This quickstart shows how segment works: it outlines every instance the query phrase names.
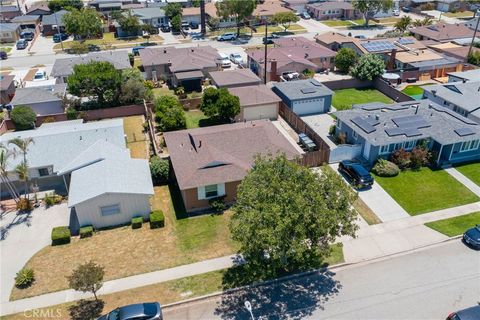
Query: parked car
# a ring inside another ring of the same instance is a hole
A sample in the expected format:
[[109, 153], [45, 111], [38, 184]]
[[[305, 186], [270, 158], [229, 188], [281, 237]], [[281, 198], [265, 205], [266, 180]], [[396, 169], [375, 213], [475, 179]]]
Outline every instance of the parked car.
[[396, 9], [393, 10], [393, 15], [395, 16], [399, 16], [400, 14], [400, 10]]
[[230, 61], [238, 65], [242, 65], [244, 64], [242, 56], [238, 53], [233, 53], [229, 55], [229, 57]]
[[402, 11], [406, 13], [410, 12], [412, 10], [408, 7], [405, 6], [401, 8]]
[[361, 39], [367, 39], [366, 36], [362, 35], [357, 35], [355, 36], [354, 37], [354, 38]]
[[113, 310], [107, 314], [100, 317], [96, 320], [162, 320], [163, 318], [160, 304], [157, 302], [153, 303], [146, 303], [134, 304], [121, 307]]
[[132, 54], [136, 56], [137, 55], [139, 55], [139, 51], [145, 49], [145, 47], [143, 46], [136, 46], [132, 48]]
[[451, 313], [446, 319], [447, 320], [476, 320], [480, 319], [480, 305], [476, 306], [475, 306], [455, 312]]
[[189, 30], [190, 26], [189, 22], [187, 21], [182, 21], [181, 28], [184, 30]]
[[20, 33], [20, 38], [28, 41], [32, 41], [33, 40], [35, 35], [34, 31], [29, 30], [25, 30]]
[[340, 162], [338, 170], [346, 176], [352, 185], [356, 188], [364, 188], [372, 186], [374, 182], [373, 178], [370, 174], [363, 166], [358, 163], [349, 160], [345, 160]]
[[171, 27], [167, 24], [163, 24], [160, 26], [160, 30], [165, 33], [168, 32], [172, 31], [171, 30]]
[[40, 70], [36, 72], [34, 76], [33, 81], [40, 81], [47, 80], [47, 76], [45, 71], [44, 70]]
[[24, 39], [19, 39], [16, 43], [16, 48], [19, 50], [23, 50], [23, 49], [27, 48], [28, 44], [28, 41]]
[[271, 34], [271, 35], [266, 36], [268, 37], [263, 37], [263, 44], [273, 44], [275, 39], [278, 39], [279, 37], [279, 36], [275, 34]]
[[480, 224], [478, 224], [474, 227], [469, 229], [465, 232], [463, 236], [463, 241], [464, 239], [465, 243], [476, 249], [480, 249]]
[[62, 41], [67, 40], [69, 37], [69, 35], [65, 33], [58, 33], [53, 35], [53, 42], [58, 43]]
[[192, 21], [191, 23], [190, 21], [190, 28], [193, 29], [197, 29], [199, 28], [199, 24], [196, 22]]
[[100, 51], [100, 47], [97, 45], [89, 44], [88, 47], [88, 51], [91, 52], [96, 52]]
[[217, 64], [221, 66], [223, 68], [229, 68], [231, 67], [231, 63], [228, 56], [227, 55], [223, 53], [219, 53], [219, 56]]
[[307, 19], [305, 20], [311, 19], [310, 15], [306, 12], [302, 12], [300, 15], [303, 19]]
[[217, 38], [218, 41], [231, 41], [236, 39], [236, 34], [234, 33], [225, 33], [223, 34], [218, 37]]
[[7, 59], [8, 57], [7, 53], [4, 51], [0, 51], [0, 59], [3, 60]]

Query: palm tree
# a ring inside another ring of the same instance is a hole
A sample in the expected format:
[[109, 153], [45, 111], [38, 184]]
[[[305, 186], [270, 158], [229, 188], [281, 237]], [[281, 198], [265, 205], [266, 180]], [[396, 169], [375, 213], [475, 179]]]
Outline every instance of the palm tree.
[[413, 22], [414, 27], [423, 26], [431, 25], [433, 22], [432, 18], [428, 17], [425, 17], [423, 20], [417, 19]]
[[403, 16], [395, 25], [395, 29], [402, 32], [405, 32], [408, 28], [411, 25], [412, 21], [411, 17], [407, 16]]
[[[20, 180], [25, 182], [25, 199], [29, 198], [28, 197], [28, 177], [29, 179], [28, 169], [27, 154], [29, 145], [34, 143], [33, 139], [29, 137], [24, 139], [18, 138], [13, 139], [8, 142], [14, 145], [20, 150], [18, 152], [22, 154], [23, 158], [22, 162], [16, 167], [16, 171], [19, 176]], [[14, 153], [15, 157], [18, 153]]]
[[28, 186], [29, 170], [28, 166], [26, 162], [23, 162], [18, 165], [17, 166], [15, 170], [18, 175], [19, 179], [25, 183], [25, 199], [29, 200], [28, 199]]
[[14, 154], [7, 150], [6, 150], [4, 146], [0, 144], [0, 178], [2, 182], [7, 188], [13, 199], [16, 203], [18, 203], [19, 195], [15, 187], [11, 181], [10, 180], [8, 176], [7, 168], [8, 160]]

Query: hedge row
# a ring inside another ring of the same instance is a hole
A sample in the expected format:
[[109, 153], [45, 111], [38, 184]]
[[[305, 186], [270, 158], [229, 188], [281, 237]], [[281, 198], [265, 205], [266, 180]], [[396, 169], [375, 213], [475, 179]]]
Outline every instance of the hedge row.
[[59, 226], [61, 227], [56, 227], [52, 229], [51, 237], [52, 243], [53, 246], [58, 245], [66, 244], [70, 243], [71, 239], [71, 234], [70, 230], [68, 226]]

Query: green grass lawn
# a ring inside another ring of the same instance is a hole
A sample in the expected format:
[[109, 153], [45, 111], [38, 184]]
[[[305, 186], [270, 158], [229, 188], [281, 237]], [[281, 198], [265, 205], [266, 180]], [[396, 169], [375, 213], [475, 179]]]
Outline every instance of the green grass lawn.
[[380, 184], [410, 215], [415, 215], [466, 204], [479, 201], [480, 198], [474, 194], [446, 172], [443, 170], [432, 170], [429, 168], [423, 168], [417, 171], [409, 170], [402, 172], [396, 177], [381, 177], [375, 176], [376, 182]]
[[166, 95], [175, 96], [175, 92], [167, 87], [162, 87], [160, 88], [155, 88], [152, 90], [155, 97], [158, 97]]
[[332, 104], [337, 110], [342, 110], [351, 109], [353, 104], [365, 103], [374, 102], [393, 103], [393, 100], [388, 97], [379, 91], [375, 89], [371, 88], [359, 89], [351, 88], [346, 89], [335, 90], [334, 92]]
[[427, 223], [425, 225], [445, 235], [450, 237], [459, 235], [464, 233], [468, 229], [480, 223], [480, 212], [475, 212], [469, 214], [451, 218]]
[[193, 110], [189, 111], [185, 111], [187, 129], [198, 128], [200, 125], [200, 121], [207, 118], [203, 113], [202, 111], [198, 110]]
[[474, 15], [474, 13], [470, 11], [462, 11], [464, 12], [459, 12], [453, 13], [451, 12], [443, 13], [444, 16], [452, 18], [472, 18]]
[[331, 27], [347, 27], [353, 25], [354, 25], [351, 21], [345, 20], [323, 20], [325, 21], [320, 21], [321, 23]]
[[468, 178], [480, 186], [480, 162], [476, 162], [472, 163], [460, 165], [455, 166], [455, 168]]

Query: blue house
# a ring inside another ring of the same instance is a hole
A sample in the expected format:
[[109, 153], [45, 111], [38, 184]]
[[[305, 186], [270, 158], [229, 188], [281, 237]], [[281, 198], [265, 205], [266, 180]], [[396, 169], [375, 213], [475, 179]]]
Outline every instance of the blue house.
[[325, 113], [330, 111], [332, 99], [333, 91], [328, 88], [316, 80], [312, 79], [305, 80], [301, 80], [277, 83], [273, 86], [272, 90], [282, 99], [283, 103], [295, 113], [300, 116]]
[[336, 135], [348, 143], [362, 146], [361, 156], [372, 165], [379, 158], [389, 158], [392, 152], [399, 149], [411, 150], [418, 145], [426, 146], [436, 157], [435, 162], [439, 165], [476, 160], [480, 160], [480, 124], [429, 100], [425, 99], [419, 101], [394, 104], [373, 103], [356, 105], [350, 110], [336, 112], [337, 121], [336, 126]]

